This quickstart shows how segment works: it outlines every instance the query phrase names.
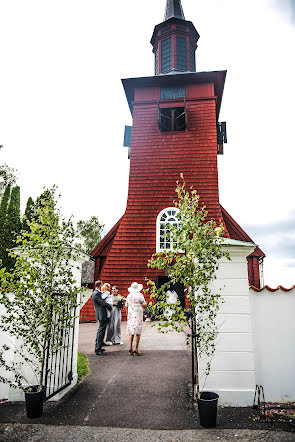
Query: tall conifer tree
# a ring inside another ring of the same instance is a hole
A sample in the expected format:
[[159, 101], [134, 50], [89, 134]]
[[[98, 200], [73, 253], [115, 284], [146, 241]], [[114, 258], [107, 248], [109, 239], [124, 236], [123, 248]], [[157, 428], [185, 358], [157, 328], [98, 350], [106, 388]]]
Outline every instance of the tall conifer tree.
[[30, 231], [30, 226], [29, 228], [28, 222], [30, 222], [33, 220], [34, 206], [34, 202], [32, 198], [30, 196], [27, 201], [25, 212], [22, 222], [22, 229], [28, 231]]
[[[0, 209], [0, 260], [3, 261], [7, 255], [6, 252], [6, 245], [7, 241], [6, 228], [7, 213], [8, 205], [10, 197], [10, 185], [8, 185], [5, 189], [3, 196], [1, 200]], [[3, 265], [2, 261], [1, 263], [1, 267]]]
[[5, 224], [5, 220], [6, 220], [8, 204], [10, 196], [10, 185], [8, 185], [5, 189], [3, 196], [1, 199], [0, 210], [0, 228]]

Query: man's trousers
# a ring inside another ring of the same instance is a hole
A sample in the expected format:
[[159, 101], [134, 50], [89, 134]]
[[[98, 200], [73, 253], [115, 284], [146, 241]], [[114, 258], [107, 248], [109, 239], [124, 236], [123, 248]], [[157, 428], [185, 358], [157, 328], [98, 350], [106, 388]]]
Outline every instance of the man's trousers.
[[96, 353], [101, 350], [104, 338], [107, 325], [108, 321], [108, 319], [104, 320], [100, 320], [99, 322], [99, 325], [97, 331], [95, 345], [95, 353]]

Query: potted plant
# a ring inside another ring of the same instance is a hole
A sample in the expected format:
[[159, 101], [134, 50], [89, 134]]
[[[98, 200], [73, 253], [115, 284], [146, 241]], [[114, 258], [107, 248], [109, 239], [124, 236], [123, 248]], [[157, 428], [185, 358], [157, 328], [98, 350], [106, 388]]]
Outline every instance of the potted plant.
[[[45, 360], [51, 337], [53, 324], [55, 336], [65, 335], [74, 322], [73, 310], [77, 305], [78, 295], [81, 291], [74, 278], [72, 264], [79, 257], [75, 254], [74, 245], [75, 234], [71, 219], [67, 221], [61, 218], [55, 195], [56, 188], [44, 192], [35, 205], [32, 221], [26, 220], [29, 228], [18, 236], [18, 247], [9, 254], [16, 260], [14, 267], [9, 274], [4, 267], [0, 271], [1, 290], [0, 295], [1, 318], [0, 329], [11, 337], [9, 341], [0, 344], [0, 365], [6, 372], [6, 376], [0, 376], [0, 382], [6, 383], [13, 387], [21, 389], [25, 392], [28, 417], [39, 417], [42, 413], [46, 372]], [[61, 339], [55, 339], [53, 351], [57, 352], [63, 343]], [[17, 359], [8, 357], [10, 353], [17, 355]]]
[[[200, 376], [199, 369], [200, 357], [207, 357], [206, 374], [209, 374], [211, 366], [210, 362], [215, 350], [215, 343], [218, 332], [216, 319], [220, 306], [223, 301], [221, 294], [213, 292], [210, 287], [218, 268], [219, 262], [222, 257], [229, 257], [222, 247], [222, 236], [224, 229], [222, 224], [217, 224], [215, 220], [209, 219], [205, 206], [199, 206], [199, 197], [193, 188], [186, 189], [184, 178], [181, 173], [182, 183], [178, 182], [176, 187], [177, 198], [174, 202], [177, 211], [178, 225], [166, 225], [166, 236], [169, 236], [171, 249], [153, 255], [148, 263], [149, 267], [164, 270], [171, 280], [157, 289], [155, 281], [147, 280], [149, 296], [156, 299], [156, 303], [148, 305], [155, 311], [155, 318], [161, 320], [158, 327], [160, 331], [165, 332], [172, 330], [183, 332], [186, 327], [190, 326], [191, 332], [193, 357], [195, 372], [193, 379], [193, 396], [197, 399], [201, 426], [211, 427], [216, 425], [216, 419], [218, 395], [213, 392], [200, 392]], [[166, 293], [171, 283], [175, 285], [176, 281], [182, 283], [185, 287], [185, 294], [188, 306], [184, 311], [178, 299], [173, 306], [167, 303]], [[171, 312], [169, 321], [165, 321], [165, 310], [168, 306]]]
[[25, 396], [26, 409], [27, 417], [30, 418], [37, 418], [42, 416], [43, 411], [44, 395], [44, 391], [45, 391], [44, 387], [39, 388], [39, 385], [35, 385], [29, 387], [24, 390]]

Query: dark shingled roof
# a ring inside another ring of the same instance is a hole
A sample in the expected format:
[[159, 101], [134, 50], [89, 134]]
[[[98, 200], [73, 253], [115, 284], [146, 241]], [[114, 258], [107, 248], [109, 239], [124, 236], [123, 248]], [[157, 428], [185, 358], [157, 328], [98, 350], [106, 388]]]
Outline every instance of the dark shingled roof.
[[180, 19], [185, 20], [185, 18], [181, 3], [181, 0], [167, 0], [165, 14], [164, 21], [168, 20], [171, 18], [176, 18]]

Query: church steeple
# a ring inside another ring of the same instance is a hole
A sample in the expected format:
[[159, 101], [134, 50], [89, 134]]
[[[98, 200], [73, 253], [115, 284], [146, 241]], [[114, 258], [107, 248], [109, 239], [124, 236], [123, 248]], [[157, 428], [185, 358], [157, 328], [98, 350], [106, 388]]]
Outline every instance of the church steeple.
[[180, 19], [185, 20], [185, 18], [182, 7], [181, 2], [181, 0], [167, 0], [165, 13], [164, 20], [165, 21], [170, 19], [171, 18], [176, 18]]
[[181, 0], [167, 0], [165, 12], [164, 21], [155, 27], [151, 42], [155, 56], [155, 75], [159, 75], [171, 73], [184, 72], [196, 72], [195, 55], [199, 35], [192, 22], [186, 21], [182, 7]]

